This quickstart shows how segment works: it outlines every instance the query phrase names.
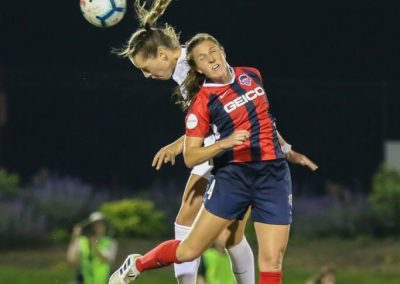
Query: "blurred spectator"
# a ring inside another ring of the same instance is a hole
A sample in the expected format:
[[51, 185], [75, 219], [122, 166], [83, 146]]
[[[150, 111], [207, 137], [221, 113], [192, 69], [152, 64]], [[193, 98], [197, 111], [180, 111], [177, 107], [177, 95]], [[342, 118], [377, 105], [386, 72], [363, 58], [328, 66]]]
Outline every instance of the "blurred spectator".
[[202, 256], [197, 279], [197, 284], [236, 284], [234, 277], [232, 273], [231, 265], [229, 257], [225, 251], [221, 238], [218, 238], [212, 247], [208, 249], [204, 252]]
[[107, 284], [111, 266], [115, 259], [117, 251], [117, 241], [106, 235], [107, 227], [106, 222], [103, 216], [100, 212], [93, 212], [85, 222], [74, 226], [70, 243], [68, 249], [67, 256], [67, 260], [75, 265], [79, 265], [76, 284]]

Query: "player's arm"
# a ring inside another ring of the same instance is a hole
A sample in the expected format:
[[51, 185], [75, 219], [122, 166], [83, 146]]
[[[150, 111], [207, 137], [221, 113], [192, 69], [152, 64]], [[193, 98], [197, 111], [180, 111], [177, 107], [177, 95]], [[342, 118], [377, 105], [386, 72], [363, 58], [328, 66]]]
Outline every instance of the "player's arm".
[[281, 148], [285, 155], [287, 160], [292, 163], [295, 164], [299, 164], [307, 167], [313, 171], [314, 171], [318, 169], [318, 165], [317, 165], [306, 156], [293, 150], [292, 151], [291, 145], [287, 143], [283, 137], [281, 136], [279, 132], [277, 132], [278, 136], [279, 143], [281, 147]]
[[173, 142], [161, 148], [156, 154], [153, 159], [152, 163], [152, 167], [155, 167], [156, 171], [160, 169], [163, 163], [167, 163], [170, 162], [173, 166], [175, 163], [175, 157], [180, 154], [182, 153], [183, 149], [184, 139], [184, 135], [179, 138]]
[[[290, 144], [288, 144], [278, 131], [277, 131], [279, 143], [283, 152], [285, 155], [287, 160], [292, 163], [295, 164], [299, 164], [307, 167], [313, 171], [315, 171], [319, 167], [306, 156], [293, 150], [292, 149]], [[259, 71], [258, 70], [253, 68], [253, 70], [259, 77], [262, 82], [262, 77]]]
[[82, 231], [82, 227], [79, 225], [75, 225], [73, 229], [73, 230], [67, 252], [67, 261], [72, 264], [78, 264], [80, 259], [79, 239], [80, 236]]
[[249, 137], [249, 132], [245, 130], [238, 130], [225, 139], [220, 140], [213, 144], [205, 147], [203, 145], [204, 138], [200, 137], [185, 136], [184, 150], [183, 151], [184, 161], [187, 167], [191, 168], [195, 166], [211, 159], [217, 155], [225, 150], [244, 143]]
[[184, 141], [184, 147], [183, 151], [184, 161], [187, 167], [191, 168], [195, 166], [211, 159], [225, 150], [244, 143], [249, 137], [249, 132], [245, 130], [239, 130], [235, 131], [228, 137], [220, 140], [215, 143], [205, 147], [203, 145], [204, 138], [209, 134], [210, 128], [210, 115], [208, 107], [208, 101], [201, 96], [200, 99], [194, 101], [185, 119], [186, 127], [186, 135]]

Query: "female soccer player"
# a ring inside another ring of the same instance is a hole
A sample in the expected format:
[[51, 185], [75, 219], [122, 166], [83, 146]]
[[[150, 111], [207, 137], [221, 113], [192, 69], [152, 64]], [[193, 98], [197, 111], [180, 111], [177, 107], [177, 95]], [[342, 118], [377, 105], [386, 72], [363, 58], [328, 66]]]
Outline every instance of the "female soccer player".
[[[176, 263], [191, 261], [201, 255], [212, 243], [224, 229], [235, 221], [243, 218], [249, 206], [253, 207], [251, 217], [254, 223], [259, 249], [258, 262], [260, 271], [259, 276], [259, 284], [282, 284], [282, 268], [283, 256], [287, 245], [291, 221], [291, 181], [289, 169], [284, 155], [279, 146], [275, 125], [269, 113], [269, 105], [259, 72], [256, 68], [242, 67], [231, 68], [226, 61], [224, 51], [216, 39], [207, 34], [198, 34], [189, 41], [187, 48], [187, 57], [191, 70], [183, 84], [187, 96], [182, 102], [189, 107], [186, 119], [186, 132], [184, 146], [184, 159], [187, 166], [192, 167], [214, 158], [214, 178], [206, 195], [204, 203], [190, 231], [184, 240], [168, 240], [144, 255], [129, 255], [123, 264], [110, 278], [110, 284], [123, 283], [130, 283], [142, 272]], [[203, 147], [204, 139], [212, 130], [217, 141], [211, 145]]]
[[[186, 77], [189, 67], [186, 61], [186, 48], [180, 45], [178, 36], [172, 27], [168, 25], [162, 28], [154, 27], [158, 18], [164, 13], [171, 0], [156, 0], [149, 11], [137, 1], [135, 6], [141, 26], [131, 37], [126, 47], [120, 52], [121, 56], [129, 58], [133, 65], [141, 70], [146, 78], [166, 80], [172, 78], [181, 86]], [[182, 200], [182, 204], [176, 219], [175, 228], [176, 239], [181, 240], [186, 236], [203, 202], [203, 198], [212, 167], [207, 161], [194, 167], [186, 185]], [[237, 283], [254, 284], [254, 265], [252, 251], [246, 239], [242, 237], [238, 238], [231, 234], [226, 243], [227, 251], [232, 263], [232, 267]], [[174, 164], [176, 156], [182, 153], [184, 136], [174, 142], [160, 149], [153, 159], [153, 165], [158, 171], [164, 163]], [[195, 284], [199, 260], [195, 260], [190, 263], [175, 265], [175, 274], [180, 284]], [[316, 165], [303, 155], [291, 150], [290, 146], [280, 136], [280, 143], [289, 161], [300, 164], [316, 169]], [[237, 231], [245, 229], [245, 220], [233, 223], [228, 229]], [[204, 144], [209, 145], [215, 139], [211, 136], [205, 139]]]
[[[186, 49], [179, 44], [179, 37], [172, 27], [166, 24], [164, 28], [154, 28], [156, 21], [164, 12], [172, 0], [155, 0], [149, 12], [139, 1], [135, 2], [136, 11], [142, 28], [133, 33], [127, 45], [119, 54], [124, 57], [128, 57], [135, 67], [139, 68], [147, 78], [166, 80], [173, 78], [180, 85], [184, 80], [190, 68], [186, 62]], [[182, 240], [186, 236], [203, 202], [203, 198], [212, 167], [206, 160], [204, 163], [193, 168], [185, 188], [180, 209], [175, 221], [175, 239]], [[230, 233], [225, 245], [226, 251], [231, 259], [232, 269], [238, 284], [254, 284], [254, 257], [250, 246], [243, 236], [245, 228], [245, 221], [237, 221], [228, 230], [242, 231], [239, 239]], [[184, 135], [174, 142], [164, 147], [155, 155], [152, 165], [159, 171], [163, 163], [175, 164], [175, 157], [182, 152]], [[180, 284], [195, 284], [200, 260], [198, 258], [189, 263], [175, 265], [175, 276]], [[212, 136], [204, 140], [206, 144], [212, 143], [214, 139]]]

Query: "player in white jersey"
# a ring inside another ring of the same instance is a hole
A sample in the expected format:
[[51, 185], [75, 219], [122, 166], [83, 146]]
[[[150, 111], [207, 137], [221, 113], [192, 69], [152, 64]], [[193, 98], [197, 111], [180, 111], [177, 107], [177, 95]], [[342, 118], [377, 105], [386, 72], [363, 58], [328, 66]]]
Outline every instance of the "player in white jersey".
[[[138, 30], [133, 33], [125, 48], [118, 53], [122, 56], [128, 58], [136, 68], [140, 69], [146, 78], [165, 80], [174, 79], [180, 86], [185, 79], [189, 68], [186, 59], [186, 49], [180, 45], [179, 37], [173, 28], [167, 24], [163, 27], [155, 27], [156, 21], [165, 11], [171, 0], [155, 0], [151, 8], [148, 10], [136, 0], [135, 6], [141, 26]], [[203, 198], [212, 167], [208, 162], [206, 162], [193, 168], [185, 188], [180, 209], [175, 221], [175, 238], [181, 240], [185, 238], [203, 202]], [[248, 215], [243, 220], [234, 222], [227, 230], [236, 234], [223, 234], [229, 236], [225, 241], [226, 251], [230, 258], [234, 275], [237, 283], [250, 284], [254, 283], [254, 257], [249, 244], [243, 236]], [[172, 143], [161, 148], [154, 157], [152, 164], [158, 171], [164, 163], [175, 164], [175, 157], [183, 152], [184, 135]], [[175, 265], [175, 275], [179, 284], [195, 284], [199, 259], [189, 262]], [[287, 158], [290, 162], [304, 165], [314, 170], [318, 167], [305, 156], [292, 150], [289, 145], [279, 136], [279, 142]], [[211, 143], [213, 139], [211, 137], [207, 139], [207, 143]]]

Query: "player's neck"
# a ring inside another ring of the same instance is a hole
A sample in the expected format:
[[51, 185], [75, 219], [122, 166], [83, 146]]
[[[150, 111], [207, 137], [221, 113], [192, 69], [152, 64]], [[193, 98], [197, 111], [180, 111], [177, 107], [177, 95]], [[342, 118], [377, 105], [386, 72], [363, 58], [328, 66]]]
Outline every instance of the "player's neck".
[[227, 84], [231, 82], [233, 77], [233, 74], [231, 69], [227, 64], [227, 69], [225, 75], [219, 78], [214, 79], [213, 81], [218, 84]]

